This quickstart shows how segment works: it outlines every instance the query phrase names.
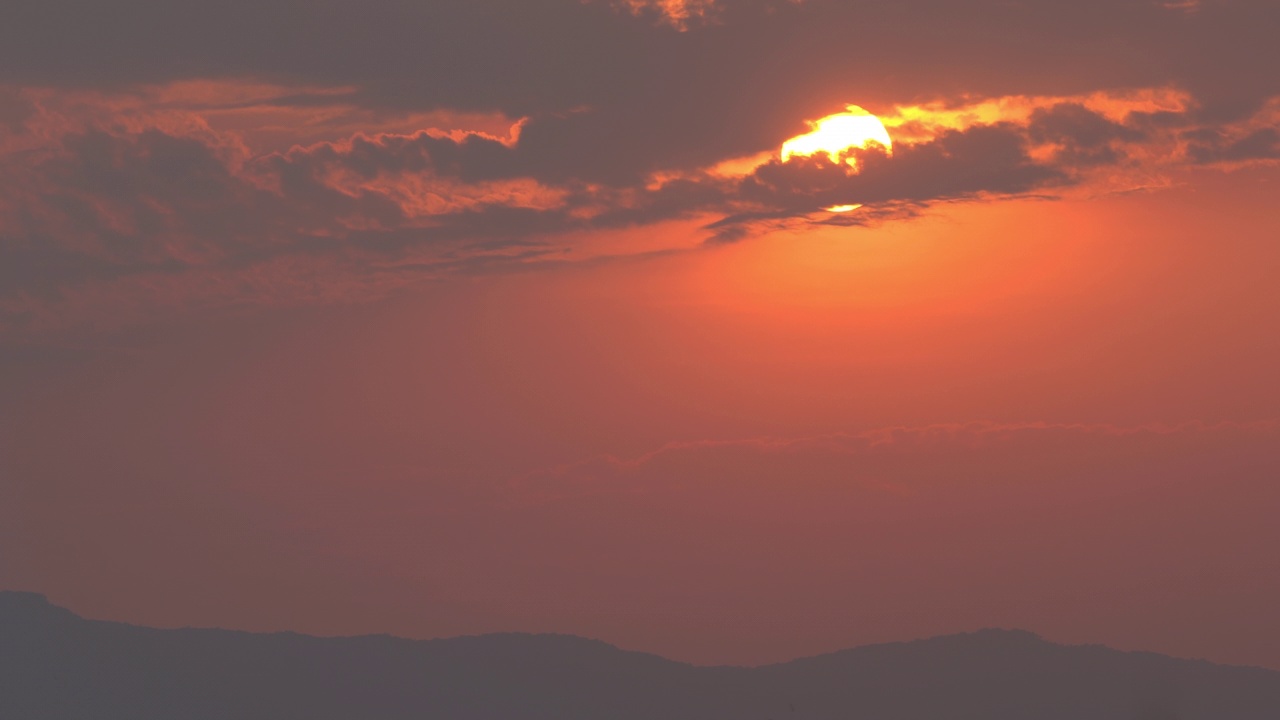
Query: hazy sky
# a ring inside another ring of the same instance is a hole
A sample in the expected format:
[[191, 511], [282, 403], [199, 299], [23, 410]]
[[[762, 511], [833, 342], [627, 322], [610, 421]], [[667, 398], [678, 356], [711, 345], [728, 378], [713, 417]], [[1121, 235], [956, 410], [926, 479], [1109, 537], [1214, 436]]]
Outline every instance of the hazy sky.
[[[861, 644], [997, 626], [1025, 628], [1053, 638], [1280, 668], [1280, 243], [1280, 6], [1272, 0], [648, 0], [227, 0], [9, 0], [0, 29], [0, 588], [36, 590], [86, 616], [157, 625], [427, 637], [507, 630], [569, 632], [698, 663], [761, 663]], [[893, 144], [783, 158], [782, 144], [853, 104], [881, 118]]]

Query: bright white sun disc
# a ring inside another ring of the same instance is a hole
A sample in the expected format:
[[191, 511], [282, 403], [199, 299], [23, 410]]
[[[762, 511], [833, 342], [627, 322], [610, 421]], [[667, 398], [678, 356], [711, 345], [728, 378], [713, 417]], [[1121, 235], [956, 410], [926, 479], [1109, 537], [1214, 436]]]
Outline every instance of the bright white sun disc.
[[796, 137], [784, 143], [781, 149], [781, 159], [785, 161], [794, 156], [808, 156], [825, 151], [833, 159], [854, 148], [865, 148], [872, 144], [879, 144], [888, 151], [892, 149], [892, 141], [886, 129], [878, 118], [857, 106], [849, 106], [846, 112], [832, 115], [812, 123], [813, 131]]

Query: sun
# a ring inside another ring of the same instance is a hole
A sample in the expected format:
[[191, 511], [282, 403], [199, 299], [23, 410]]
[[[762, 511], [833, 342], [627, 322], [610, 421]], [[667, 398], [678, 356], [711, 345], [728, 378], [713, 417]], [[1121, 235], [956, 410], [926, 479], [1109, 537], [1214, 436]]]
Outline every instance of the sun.
[[[853, 148], [865, 148], [876, 143], [888, 151], [892, 151], [892, 141], [885, 127], [877, 117], [858, 106], [850, 105], [845, 112], [832, 115], [810, 123], [813, 129], [809, 133], [787, 140], [781, 147], [781, 158], [784, 162], [794, 156], [809, 156], [823, 151], [834, 159]], [[851, 158], [845, 161], [856, 168], [856, 162]]]

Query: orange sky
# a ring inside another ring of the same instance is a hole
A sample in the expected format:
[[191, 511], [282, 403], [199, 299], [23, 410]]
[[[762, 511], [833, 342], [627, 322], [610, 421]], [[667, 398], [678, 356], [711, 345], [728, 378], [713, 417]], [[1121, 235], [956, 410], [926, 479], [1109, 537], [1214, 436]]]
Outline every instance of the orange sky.
[[[1267, 62], [1216, 44], [1228, 29], [1245, 49], [1268, 53], [1266, 3], [1030, 3], [1014, 18], [998, 2], [975, 4], [970, 18], [933, 2], [868, 3], [863, 16], [830, 2], [610, 3], [555, 2], [538, 9], [490, 0], [440, 7], [472, 43], [420, 48], [400, 28], [437, 32], [411, 8], [380, 4], [277, 32], [267, 15], [195, 23], [244, 46], [137, 44], [148, 65], [108, 52], [96, 75], [0, 33], [0, 66], [22, 49], [26, 69], [0, 72], [0, 588], [36, 590], [84, 615], [156, 625], [433, 637], [504, 630], [568, 632], [698, 663], [763, 663], [855, 645], [996, 626], [1026, 628], [1050, 638], [1280, 668], [1280, 645], [1267, 632], [1279, 603], [1280, 397], [1278, 169], [1280, 94]], [[852, 103], [881, 115], [895, 147], [782, 159], [781, 143]], [[32, 17], [73, 54], [80, 26], [31, 6]], [[935, 42], [891, 63], [882, 49], [919, 36]], [[1219, 87], [1177, 53], [1192, 53], [1234, 81]], [[841, 48], [823, 41], [841, 28], [864, 41]]]

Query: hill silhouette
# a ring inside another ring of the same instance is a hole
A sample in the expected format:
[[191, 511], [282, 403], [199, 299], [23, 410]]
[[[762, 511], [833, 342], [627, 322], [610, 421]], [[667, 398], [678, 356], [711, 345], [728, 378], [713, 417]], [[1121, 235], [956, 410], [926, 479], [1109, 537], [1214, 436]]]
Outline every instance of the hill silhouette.
[[697, 667], [572, 636], [503, 634], [419, 642], [384, 636], [333, 638], [197, 629], [163, 630], [84, 619], [34, 593], [0, 592], [0, 718], [16, 720], [287, 720], [445, 719], [450, 720], [770, 720], [848, 719], [887, 720], [1274, 720], [1280, 717], [1280, 673], [1087, 646], [1059, 646], [1022, 631], [989, 630], [912, 642], [876, 645], [759, 668]]

